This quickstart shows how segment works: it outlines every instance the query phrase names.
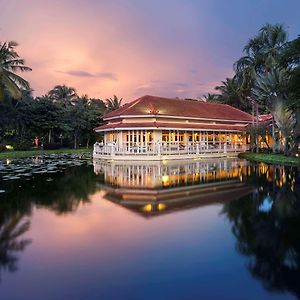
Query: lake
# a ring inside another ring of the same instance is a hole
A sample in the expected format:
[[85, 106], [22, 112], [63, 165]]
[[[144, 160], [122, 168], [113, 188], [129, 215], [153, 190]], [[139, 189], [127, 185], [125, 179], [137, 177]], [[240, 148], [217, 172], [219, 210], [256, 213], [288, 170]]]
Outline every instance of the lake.
[[234, 158], [208, 161], [170, 161], [139, 163], [127, 163], [94, 161], [77, 156], [44, 156], [12, 161], [0, 161], [0, 300], [39, 299], [47, 300], [76, 299], [294, 299], [300, 298], [300, 188], [298, 168], [252, 163]]

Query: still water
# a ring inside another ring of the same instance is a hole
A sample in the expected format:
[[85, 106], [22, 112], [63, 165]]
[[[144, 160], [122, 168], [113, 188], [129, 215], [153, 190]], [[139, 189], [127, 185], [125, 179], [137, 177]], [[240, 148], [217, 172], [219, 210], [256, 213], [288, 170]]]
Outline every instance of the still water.
[[300, 193], [299, 170], [295, 168], [250, 163], [236, 159], [204, 161], [148, 163], [143, 164], [107, 163], [97, 161], [83, 160], [77, 157], [46, 157], [0, 162], [0, 300], [39, 299], [50, 300], [77, 299], [300, 299]]

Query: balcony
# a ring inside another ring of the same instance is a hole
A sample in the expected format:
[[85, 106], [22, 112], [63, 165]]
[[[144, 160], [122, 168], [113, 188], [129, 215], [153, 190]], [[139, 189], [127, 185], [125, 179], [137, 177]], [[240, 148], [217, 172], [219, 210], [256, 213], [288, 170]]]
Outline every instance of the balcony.
[[93, 157], [101, 159], [122, 160], [153, 160], [176, 159], [185, 159], [201, 157], [222, 157], [237, 154], [248, 150], [248, 145], [244, 145], [221, 143], [208, 143], [200, 142], [198, 143], [188, 143], [190, 144], [172, 143], [154, 144], [146, 146], [142, 145], [135, 145], [125, 144], [122, 146], [116, 145], [112, 143], [104, 145], [97, 143], [94, 146]]

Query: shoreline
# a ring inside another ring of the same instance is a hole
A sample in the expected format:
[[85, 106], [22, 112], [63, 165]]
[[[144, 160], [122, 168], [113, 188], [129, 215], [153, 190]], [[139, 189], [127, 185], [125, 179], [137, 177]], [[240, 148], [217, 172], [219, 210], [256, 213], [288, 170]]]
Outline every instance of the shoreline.
[[92, 148], [82, 148], [78, 149], [65, 149], [45, 150], [31, 150], [17, 151], [11, 150], [13, 151], [8, 151], [0, 152], [0, 160], [9, 159], [15, 159], [31, 157], [38, 155], [62, 154], [75, 154], [92, 153]]
[[300, 166], [300, 157], [297, 157], [285, 156], [282, 154], [274, 154], [260, 153], [246, 152], [244, 153], [240, 153], [238, 156], [239, 158], [244, 159], [251, 161], [261, 162], [271, 164], [277, 164], [289, 166]]

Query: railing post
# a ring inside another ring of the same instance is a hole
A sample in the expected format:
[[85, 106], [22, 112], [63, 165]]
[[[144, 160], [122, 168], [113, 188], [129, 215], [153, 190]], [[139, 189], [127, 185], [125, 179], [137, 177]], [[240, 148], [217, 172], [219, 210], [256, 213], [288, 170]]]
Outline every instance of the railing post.
[[227, 143], [225, 141], [224, 146], [224, 153], [227, 153]]
[[111, 154], [110, 152], [111, 156], [114, 156], [115, 149], [113, 148], [116, 146], [112, 145], [111, 148]]
[[159, 143], [158, 142], [156, 146], [157, 148], [157, 155], [160, 156], [161, 156], [161, 149], [162, 145]]

